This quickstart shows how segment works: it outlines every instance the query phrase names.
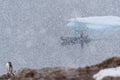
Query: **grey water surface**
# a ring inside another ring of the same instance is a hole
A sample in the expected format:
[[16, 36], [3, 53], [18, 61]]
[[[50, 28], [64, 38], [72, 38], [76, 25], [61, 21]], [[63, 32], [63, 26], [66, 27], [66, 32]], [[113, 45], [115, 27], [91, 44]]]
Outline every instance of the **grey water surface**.
[[68, 19], [76, 17], [80, 17], [99, 16], [110, 16], [108, 15], [116, 16], [120, 16], [120, 0], [0, 0], [0, 74], [7, 72], [5, 66], [6, 62], [10, 61], [12, 62], [15, 69], [16, 70], [17, 70], [24, 67], [35, 68], [51, 67], [60, 66], [81, 67], [98, 63], [107, 58], [114, 56], [119, 56], [120, 54], [120, 31], [118, 30], [114, 31], [110, 31], [94, 32], [89, 34], [89, 37], [93, 39], [102, 39], [100, 40], [91, 41], [88, 45], [84, 45], [84, 48], [81, 48], [80, 44], [73, 45], [67, 46], [62, 46], [61, 43], [60, 37], [63, 36], [73, 36], [73, 32], [65, 26], [68, 22]]

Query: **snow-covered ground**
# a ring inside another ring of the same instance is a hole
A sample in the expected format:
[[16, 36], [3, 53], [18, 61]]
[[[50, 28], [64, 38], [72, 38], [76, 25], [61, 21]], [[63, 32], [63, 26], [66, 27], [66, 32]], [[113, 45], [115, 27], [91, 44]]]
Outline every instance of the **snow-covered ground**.
[[109, 76], [110, 77], [120, 77], [120, 67], [115, 67], [117, 68], [109, 68], [101, 70], [96, 74], [92, 77], [96, 80], [102, 80], [104, 78]]
[[[120, 36], [120, 32], [119, 30], [111, 31], [101, 31], [93, 32], [89, 34], [90, 38], [94, 39], [98, 39], [100, 40], [91, 41], [87, 46], [86, 44], [82, 50], [81, 46], [79, 44], [68, 46], [63, 46], [59, 43], [61, 43], [60, 38], [62, 36], [73, 36], [73, 32], [65, 26], [68, 24], [67, 20], [73, 17], [90, 16], [114, 15], [119, 16], [119, 1], [109, 0], [103, 1], [105, 0], [94, 0], [90, 2], [89, 0], [0, 0], [0, 74], [4, 73], [6, 69], [5, 68], [5, 64], [9, 61], [13, 62], [13, 66], [16, 70], [22, 67], [39, 68], [45, 67], [62, 66], [69, 66], [73, 67], [84, 66], [94, 64], [100, 62], [105, 59], [112, 56], [119, 56], [120, 54], [120, 39], [119, 34]], [[108, 5], [107, 7], [105, 6]]]

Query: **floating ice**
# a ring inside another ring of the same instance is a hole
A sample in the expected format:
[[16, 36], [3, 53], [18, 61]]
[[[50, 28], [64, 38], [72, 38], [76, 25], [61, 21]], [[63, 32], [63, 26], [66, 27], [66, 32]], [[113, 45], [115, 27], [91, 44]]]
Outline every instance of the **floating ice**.
[[112, 30], [118, 28], [116, 29], [120, 29], [120, 17], [114, 16], [97, 16], [93, 17], [88, 17], [78, 18], [74, 18], [70, 19], [70, 22], [66, 25], [69, 27], [75, 30], [78, 29], [79, 30], [84, 27], [87, 27], [88, 29], [99, 30], [106, 30], [104, 29], [108, 30]]
[[81, 31], [82, 30], [83, 31], [84, 29], [85, 31], [87, 27], [86, 24], [76, 21], [72, 21], [68, 23], [67, 26], [68, 26], [73, 30], [77, 32]]

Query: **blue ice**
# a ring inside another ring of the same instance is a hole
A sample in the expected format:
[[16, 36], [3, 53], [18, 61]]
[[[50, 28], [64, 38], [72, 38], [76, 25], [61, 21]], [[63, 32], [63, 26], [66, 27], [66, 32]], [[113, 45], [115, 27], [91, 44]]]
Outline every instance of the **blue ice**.
[[92, 30], [96, 30], [94, 31], [98, 30], [99, 31], [106, 30], [110, 31], [108, 30], [120, 30], [120, 25], [112, 25], [102, 24], [90, 23], [80, 22], [76, 21], [72, 21], [68, 23], [67, 26], [73, 30], [76, 31], [87, 30], [85, 29]]

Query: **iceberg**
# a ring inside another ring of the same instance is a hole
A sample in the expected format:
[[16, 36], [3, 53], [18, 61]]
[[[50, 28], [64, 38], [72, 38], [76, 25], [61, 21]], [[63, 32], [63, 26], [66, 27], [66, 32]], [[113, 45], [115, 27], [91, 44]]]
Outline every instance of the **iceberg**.
[[92, 17], [84, 17], [80, 18], [80, 17], [70, 19], [68, 24], [66, 25], [76, 31], [79, 31], [84, 29], [95, 30], [107, 30], [120, 29], [120, 17], [116, 16], [96, 16]]
[[76, 32], [85, 31], [87, 28], [86, 24], [76, 21], [72, 21], [70, 22], [66, 25]]

